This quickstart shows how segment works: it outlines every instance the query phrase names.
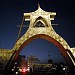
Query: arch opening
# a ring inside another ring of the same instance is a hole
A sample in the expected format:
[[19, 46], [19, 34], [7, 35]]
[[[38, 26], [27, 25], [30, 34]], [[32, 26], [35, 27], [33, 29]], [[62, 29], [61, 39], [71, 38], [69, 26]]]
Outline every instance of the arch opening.
[[43, 23], [40, 21], [38, 21], [34, 27], [45, 27]]
[[52, 43], [47, 40], [41, 39], [43, 38], [40, 38], [36, 39], [31, 42], [25, 47], [24, 47], [20, 53], [20, 55], [25, 55], [27, 60], [27, 57], [32, 56], [33, 56], [37, 57], [40, 61], [40, 63], [45, 64], [47, 64], [49, 59], [51, 60], [50, 64], [51, 62], [54, 63], [60, 64], [58, 63], [62, 62], [65, 64], [66, 64], [66, 62], [63, 57], [59, 49]]
[[[42, 27], [48, 27], [48, 25], [46, 21], [43, 17], [39, 16], [41, 17], [38, 17], [35, 21], [33, 25], [33, 27], [36, 27], [38, 25], [39, 26], [41, 23]], [[39, 22], [40, 24], [38, 24]]]
[[23, 48], [26, 46], [32, 41], [36, 39], [41, 38], [49, 41], [50, 42], [51, 42], [56, 46], [58, 47], [61, 53], [69, 66], [73, 66], [73, 64], [67, 53], [67, 52], [61, 44], [57, 41], [51, 37], [47, 35], [43, 34], [39, 34], [37, 35], [36, 35], [28, 39], [28, 40], [23, 43], [17, 51], [15, 58], [16, 59]]

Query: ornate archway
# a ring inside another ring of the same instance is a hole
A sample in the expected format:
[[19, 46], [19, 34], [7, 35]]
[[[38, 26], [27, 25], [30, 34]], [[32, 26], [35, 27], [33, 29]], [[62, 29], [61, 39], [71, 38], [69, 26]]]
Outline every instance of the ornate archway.
[[[27, 31], [16, 43], [13, 48], [13, 52], [15, 49], [17, 52], [16, 57], [17, 57], [19, 53], [22, 49], [24, 47], [30, 42], [35, 39], [40, 38], [46, 39], [47, 40], [51, 42], [57, 46], [60, 50], [67, 62], [70, 66], [73, 66], [74, 64], [74, 60], [72, 58], [71, 54], [70, 55], [69, 50], [71, 53], [70, 48], [71, 49], [70, 47], [64, 39], [55, 32], [51, 24], [51, 20], [54, 20], [54, 16], [57, 14], [53, 12], [47, 12], [43, 11], [40, 7], [37, 8], [39, 9], [34, 12], [30, 13], [26, 13], [24, 14], [26, 22], [27, 21], [31, 20], [30, 21], [30, 25]], [[39, 25], [40, 22], [42, 25]], [[37, 23], [39, 26], [36, 26]]]
[[73, 66], [73, 64], [67, 53], [66, 49], [57, 41], [51, 37], [47, 35], [43, 34], [39, 34], [37, 35], [36, 35], [30, 38], [23, 43], [19, 48], [16, 53], [15, 59], [17, 59], [18, 56], [21, 50], [26, 46], [32, 41], [38, 38], [41, 38], [49, 41], [50, 42], [51, 42], [58, 47], [61, 53], [68, 64], [68, 65]]
[[[5, 48], [3, 52], [1, 48], [0, 51], [0, 56], [2, 56], [5, 61], [7, 58], [10, 58], [13, 52], [16, 50], [17, 53], [16, 53], [15, 57], [17, 57], [19, 53], [22, 49], [24, 47], [30, 42], [35, 39], [40, 38], [46, 39], [47, 40], [51, 42], [57, 46], [60, 50], [67, 62], [70, 66], [75, 66], [75, 48], [70, 48], [70, 47], [66, 41], [59, 35], [56, 33], [52, 26], [51, 21], [52, 19], [53, 21], [56, 14], [55, 12], [47, 12], [41, 9], [39, 5], [38, 8], [36, 11], [29, 13], [24, 13], [25, 21], [30, 21], [30, 24], [28, 29], [24, 35], [19, 39], [18, 39], [13, 48], [13, 49], [6, 51], [6, 50]], [[3, 54], [6, 53], [5, 55]], [[5, 58], [6, 55], [6, 59]], [[39, 25], [36, 25], [37, 24]]]

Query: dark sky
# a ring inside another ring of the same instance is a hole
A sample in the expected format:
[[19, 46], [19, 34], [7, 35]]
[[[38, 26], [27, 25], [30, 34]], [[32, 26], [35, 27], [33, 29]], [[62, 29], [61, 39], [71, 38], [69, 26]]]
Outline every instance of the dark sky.
[[[56, 14], [55, 19], [52, 23], [60, 24], [57, 26], [53, 26], [53, 27], [57, 33], [65, 39], [71, 47], [75, 47], [75, 4], [74, 0], [69, 0], [71, 1], [67, 0], [68, 1], [64, 0], [0, 0], [0, 48], [3, 48], [12, 49], [14, 45], [15, 44], [19, 29], [17, 26], [18, 25], [20, 25], [23, 17], [23, 13], [28, 12], [32, 12], [36, 10], [37, 9], [38, 1], [40, 5], [43, 10], [50, 12], [50, 11], [52, 12], [56, 12], [57, 16]], [[53, 44], [52, 43], [42, 39], [39, 39], [32, 41], [30, 44], [25, 47], [24, 48], [21, 52], [21, 54], [25, 54], [26, 56], [29, 55], [33, 55], [37, 56], [41, 61], [42, 59], [42, 62], [47, 60], [48, 58], [48, 52], [52, 53], [51, 54], [51, 57], [54, 61], [55, 62], [61, 61], [61, 57], [63, 59], [61, 55], [60, 50]], [[22, 28], [22, 31], [21, 36], [26, 32], [27, 28]], [[28, 24], [26, 21], [25, 24]], [[60, 60], [57, 60], [58, 59]]]

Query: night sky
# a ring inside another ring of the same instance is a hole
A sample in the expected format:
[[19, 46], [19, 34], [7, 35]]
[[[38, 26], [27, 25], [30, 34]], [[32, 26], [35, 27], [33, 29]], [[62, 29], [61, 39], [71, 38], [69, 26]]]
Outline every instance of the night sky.
[[[51, 22], [55, 24], [60, 24], [57, 26], [53, 26], [54, 30], [61, 36], [65, 39], [70, 46], [71, 47], [75, 47], [75, 4], [74, 0], [69, 0], [71, 1], [67, 0], [68, 1], [64, 0], [0, 0], [0, 48], [11, 49], [12, 49], [16, 41], [19, 29], [20, 28], [16, 26], [19, 25], [20, 25], [23, 17], [23, 13], [32, 12], [36, 10], [37, 10], [38, 6], [38, 1], [40, 5], [43, 10], [50, 12], [56, 12], [57, 16], [56, 14], [55, 19], [55, 20]], [[28, 56], [32, 55], [36, 56], [40, 59], [42, 63], [47, 63], [48, 57], [48, 52], [50, 52], [50, 56], [52, 60], [53, 58], [53, 62], [59, 62], [64, 61], [63, 57], [61, 55], [60, 51], [55, 45], [50, 42], [49, 42], [46, 40], [41, 39], [37, 39], [35, 40], [34, 40], [23, 49], [20, 54]], [[25, 33], [28, 28], [22, 28], [22, 31], [21, 36]], [[29, 25], [29, 23], [27, 22], [24, 23], [25, 25]]]

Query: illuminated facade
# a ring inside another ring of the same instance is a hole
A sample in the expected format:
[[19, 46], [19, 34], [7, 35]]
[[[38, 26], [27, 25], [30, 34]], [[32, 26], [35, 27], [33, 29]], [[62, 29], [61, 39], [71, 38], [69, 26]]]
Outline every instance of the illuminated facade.
[[17, 57], [19, 53], [23, 48], [23, 47], [27, 45], [33, 40], [38, 38], [42, 38], [51, 42], [57, 46], [60, 50], [66, 60], [69, 64], [72, 64], [72, 62], [74, 66], [75, 64], [75, 48], [70, 48], [70, 47], [66, 41], [59, 35], [56, 33], [52, 26], [51, 21], [52, 19], [53, 21], [56, 14], [55, 12], [47, 12], [41, 9], [39, 5], [38, 8], [36, 11], [29, 13], [24, 13], [25, 21], [30, 21], [30, 24], [28, 29], [24, 35], [18, 40], [17, 41], [14, 46], [11, 50], [6, 51], [2, 49], [0, 49], [0, 57], [2, 57], [4, 59], [9, 57], [9, 59], [12, 54], [14, 50], [15, 51], [16, 50], [17, 51], [16, 56]]
[[27, 62], [28, 66], [32, 68], [33, 66], [33, 65], [41, 63], [40, 62], [40, 60], [35, 56], [28, 56]]

